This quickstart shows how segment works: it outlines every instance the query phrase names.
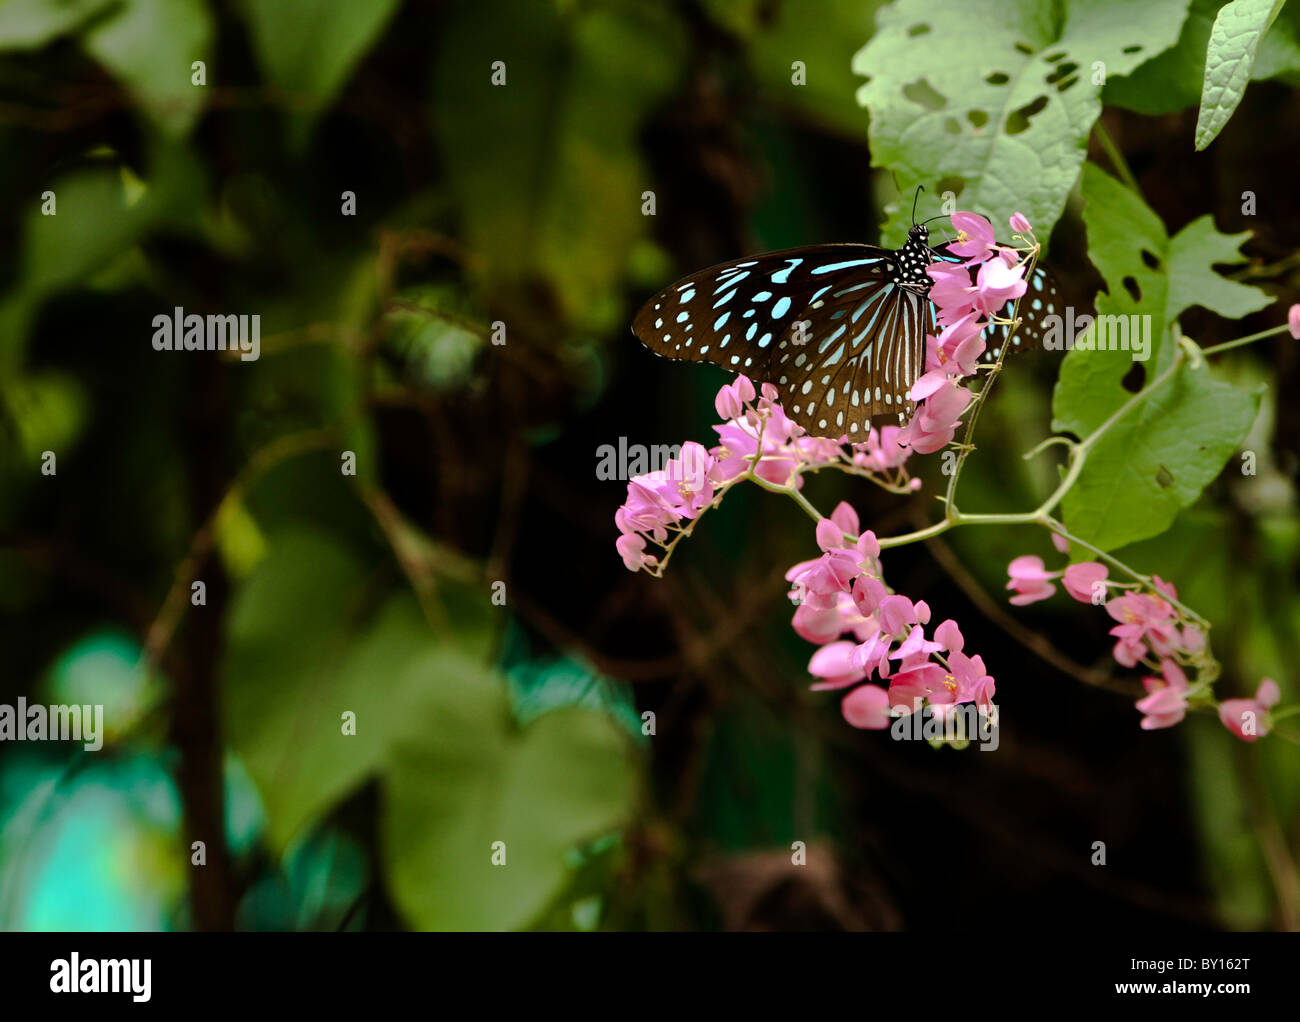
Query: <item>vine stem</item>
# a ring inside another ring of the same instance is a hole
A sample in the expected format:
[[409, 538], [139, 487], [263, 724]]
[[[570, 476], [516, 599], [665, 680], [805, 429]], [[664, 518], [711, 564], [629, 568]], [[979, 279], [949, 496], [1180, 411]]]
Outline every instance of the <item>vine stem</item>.
[[1099, 119], [1095, 125], [1096, 135], [1101, 146], [1112, 165], [1119, 174], [1124, 183], [1134, 192], [1140, 195], [1141, 190], [1123, 155], [1103, 126]]
[[[944, 521], [923, 529], [878, 540], [882, 549], [900, 546], [930, 538], [959, 525], [1039, 524], [1051, 528], [1054, 522], [1058, 527], [1052, 531], [1063, 532], [1063, 528], [1049, 516], [1079, 478], [1089, 454], [1103, 436], [1131, 411], [1149, 397], [1152, 392], [1165, 384], [1180, 367], [1185, 356], [1184, 349], [1180, 344], [1170, 365], [1145, 387], [1129, 399], [1086, 438], [1076, 443], [1062, 438], [1069, 448], [1069, 465], [1057, 488], [1034, 511], [1018, 513], [971, 514], [960, 512], [951, 500], [952, 486]], [[1125, 568], [1136, 578], [1146, 578]]]
[[1286, 323], [1257, 333], [1202, 349], [1201, 354], [1205, 356], [1213, 355], [1247, 345], [1256, 341], [1288, 331], [1289, 327]]

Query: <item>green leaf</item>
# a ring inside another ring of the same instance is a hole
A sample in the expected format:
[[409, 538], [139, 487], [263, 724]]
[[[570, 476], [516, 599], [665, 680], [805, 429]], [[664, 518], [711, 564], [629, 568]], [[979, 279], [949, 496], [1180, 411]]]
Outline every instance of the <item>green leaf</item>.
[[17, 376], [0, 383], [0, 406], [12, 420], [14, 435], [5, 437], [7, 442], [13, 441], [25, 465], [38, 464], [44, 451], [65, 452], [76, 442], [87, 417], [87, 395], [79, 379], [64, 372], [47, 370], [27, 375]]
[[62, 0], [55, 2], [48, 0], [4, 0], [0, 5], [0, 50], [23, 50], [39, 48], [55, 38], [75, 29], [114, 4], [117, 0]]
[[378, 37], [398, 6], [398, 0], [369, 0], [365, 2], [339, 3], [328, 0], [244, 0], [243, 9], [261, 66], [270, 82], [285, 93], [293, 109], [306, 116], [295, 124], [296, 143], [302, 144], [312, 121], [331, 102], [367, 49]]
[[1195, 149], [1200, 152], [1209, 145], [1224, 127], [1244, 95], [1260, 43], [1282, 7], [1284, 0], [1233, 0], [1221, 9], [1215, 20], [1207, 47], [1203, 89], [1195, 139]]
[[[1003, 226], [1012, 212], [1023, 211], [1044, 237], [1056, 222], [1084, 161], [1088, 135], [1101, 110], [1100, 83], [1104, 75], [1127, 73], [1176, 42], [1190, 0], [1159, 0], [1138, 5], [1119, 0], [1073, 3], [1062, 20], [1058, 7], [1026, 0], [971, 0], [937, 9], [925, 0], [902, 0], [880, 11], [878, 33], [854, 58], [853, 69], [868, 78], [857, 99], [870, 110], [872, 162], [893, 170], [905, 195], [923, 183], [935, 197], [948, 190], [957, 192], [959, 208], [976, 210]], [[886, 244], [897, 244], [905, 234], [911, 201], [897, 208], [883, 234]]]
[[[222, 669], [228, 735], [263, 795], [268, 817], [268, 835], [275, 849], [283, 849], [297, 833], [382, 767], [394, 743], [422, 719], [422, 707], [446, 674], [480, 670], [473, 656], [457, 648], [450, 638], [431, 632], [410, 596], [393, 596], [374, 613], [365, 613], [366, 574], [360, 561], [323, 533], [297, 529], [277, 535], [269, 552], [237, 592], [230, 615], [227, 656]], [[355, 713], [355, 734], [344, 734], [342, 715]]]
[[[394, 900], [413, 927], [429, 930], [502, 930], [527, 926], [561, 892], [571, 872], [564, 855], [576, 845], [615, 830], [630, 816], [635, 792], [635, 760], [628, 740], [607, 715], [575, 707], [552, 710], [521, 729], [514, 725], [507, 693], [486, 667], [464, 664], [440, 674], [432, 691], [433, 705], [419, 736], [397, 747], [385, 783], [381, 841]], [[503, 841], [504, 865], [493, 865], [494, 843]]]
[[1252, 71], [1252, 80], [1282, 79], [1294, 85], [1300, 84], [1300, 4], [1293, 4], [1284, 7], [1259, 46]]
[[1195, 106], [1200, 100], [1204, 73], [1206, 49], [1214, 19], [1224, 0], [1193, 0], [1177, 42], [1174, 46], [1138, 67], [1130, 74], [1109, 76], [1103, 92], [1104, 102], [1149, 115], [1165, 114]]
[[[647, 116], [675, 87], [685, 49], [680, 26], [668, 11], [649, 5], [612, 9], [574, 7], [562, 14], [549, 4], [519, 4], [505, 20], [486, 3], [450, 7], [434, 64], [433, 117], [441, 157], [462, 214], [467, 245], [480, 260], [487, 285], [497, 291], [527, 292], [538, 274], [550, 286], [569, 322], [612, 329], [621, 314], [620, 289], [630, 252], [655, 221], [642, 213], [643, 194], [654, 186], [641, 158], [639, 136]], [[493, 85], [495, 62], [501, 62], [506, 83]]]
[[147, 185], [125, 174], [126, 167], [100, 162], [70, 171], [47, 184], [55, 196], [57, 213], [43, 216], [44, 199], [38, 195], [25, 212], [21, 247], [22, 273], [0, 303], [0, 362], [10, 367], [20, 360], [31, 315], [50, 295], [79, 282], [129, 250], [146, 231], [160, 222], [188, 218], [207, 193], [202, 169], [191, 152], [177, 145], [160, 144], [152, 154]]
[[[1106, 550], [1161, 533], [1219, 472], [1249, 429], [1258, 408], [1259, 396], [1213, 378], [1207, 365], [1182, 365], [1170, 380], [1114, 425], [1092, 449], [1081, 475], [1063, 501], [1063, 515], [1072, 533]], [[1234, 319], [1263, 307], [1271, 301], [1255, 289], [1226, 280], [1214, 271], [1211, 264], [1240, 260], [1238, 249], [1246, 235], [1220, 235], [1204, 217], [1169, 239], [1161, 223], [1137, 195], [1091, 164], [1084, 169], [1083, 190], [1090, 255], [1109, 288], [1096, 296], [1097, 315], [1135, 317], [1149, 324], [1151, 347], [1144, 369], [1144, 384], [1171, 361], [1176, 351], [1166, 329], [1193, 303]], [[1083, 437], [1099, 427], [1132, 396], [1122, 383], [1135, 365], [1132, 351], [1089, 349], [1077, 346], [1065, 356], [1053, 397], [1053, 428]]]
[[[1192, 0], [1191, 8], [1176, 45], [1138, 68], [1130, 75], [1109, 77], [1103, 93], [1103, 102], [1150, 115], [1167, 114], [1200, 104], [1205, 73], [1206, 53], [1216, 15], [1223, 6], [1223, 0]], [[1253, 81], [1279, 77], [1293, 79], [1300, 71], [1300, 46], [1297, 42], [1296, 24], [1300, 17], [1300, 4], [1284, 10], [1268, 31], [1259, 47], [1250, 76]]]
[[208, 59], [214, 26], [203, 0], [126, 0], [113, 15], [94, 24], [82, 37], [87, 52], [110, 70], [125, 86], [163, 133], [179, 138], [188, 133], [205, 104], [206, 88], [191, 83], [191, 62]]

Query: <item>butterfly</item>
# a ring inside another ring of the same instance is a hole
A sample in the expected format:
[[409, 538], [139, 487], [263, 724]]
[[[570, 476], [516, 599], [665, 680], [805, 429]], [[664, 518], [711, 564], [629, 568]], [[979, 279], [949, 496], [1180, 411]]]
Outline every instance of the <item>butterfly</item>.
[[[632, 332], [652, 352], [671, 359], [709, 362], [777, 387], [786, 414], [813, 435], [864, 441], [873, 418], [888, 414], [905, 424], [914, 408], [908, 393], [925, 368], [925, 337], [936, 330], [936, 308], [928, 297], [933, 282], [924, 269], [935, 261], [964, 262], [946, 244], [930, 247], [928, 227], [914, 223], [903, 248], [892, 250], [866, 244], [827, 244], [772, 252], [723, 263], [687, 276], [651, 298], [634, 317]], [[1042, 319], [1056, 311], [1060, 292], [1045, 270], [1034, 268], [1021, 308], [1022, 324], [1012, 338], [1012, 349], [1026, 348], [1043, 339]], [[997, 360], [1011, 328], [995, 325], [984, 359]]]

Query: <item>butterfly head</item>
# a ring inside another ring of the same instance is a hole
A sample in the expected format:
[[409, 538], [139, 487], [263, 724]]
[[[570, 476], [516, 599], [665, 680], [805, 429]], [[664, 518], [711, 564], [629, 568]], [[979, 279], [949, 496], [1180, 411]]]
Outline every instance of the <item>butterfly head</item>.
[[923, 245], [928, 245], [929, 229], [923, 224], [919, 224], [911, 227], [909, 231], [909, 241]]

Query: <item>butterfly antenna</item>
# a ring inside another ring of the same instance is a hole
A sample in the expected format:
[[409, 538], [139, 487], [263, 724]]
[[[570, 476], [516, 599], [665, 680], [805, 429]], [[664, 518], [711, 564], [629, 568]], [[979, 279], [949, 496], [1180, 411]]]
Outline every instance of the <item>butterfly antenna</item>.
[[915, 216], [916, 208], [920, 193], [923, 191], [923, 185], [918, 185], [915, 195], [911, 217], [913, 225], [916, 226]]

